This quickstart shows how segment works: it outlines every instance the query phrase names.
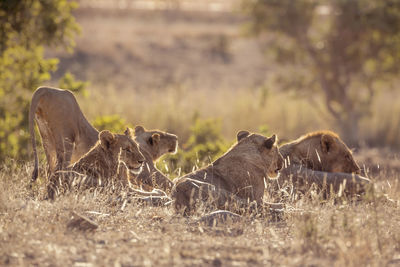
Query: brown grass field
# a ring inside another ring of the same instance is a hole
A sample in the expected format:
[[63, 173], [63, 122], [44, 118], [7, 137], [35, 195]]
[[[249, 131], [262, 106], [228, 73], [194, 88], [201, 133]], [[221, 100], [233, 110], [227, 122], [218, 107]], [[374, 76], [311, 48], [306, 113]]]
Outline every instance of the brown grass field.
[[[105, 192], [99, 193], [90, 192], [63, 196], [53, 202], [42, 200], [44, 185], [40, 184], [32, 189], [28, 188], [32, 165], [12, 165], [3, 168], [0, 173], [0, 265], [79, 266], [111, 266], [178, 265], [197, 266], [201, 265], [228, 266], [244, 265], [269, 266], [398, 266], [400, 262], [400, 215], [399, 211], [400, 195], [399, 172], [390, 170], [383, 166], [380, 172], [374, 175], [375, 193], [369, 193], [362, 201], [336, 204], [334, 200], [323, 203], [318, 196], [295, 201], [287, 201], [278, 219], [268, 216], [264, 217], [244, 218], [237, 222], [226, 222], [212, 227], [198, 222], [198, 218], [204, 214], [188, 218], [176, 215], [171, 207], [150, 207], [135, 201], [125, 202], [115, 194]], [[77, 213], [89, 218], [97, 225], [97, 229], [83, 226], [76, 226]], [[264, 197], [270, 200], [269, 194]]]
[[[377, 95], [370, 114], [360, 124], [363, 143], [382, 146], [378, 150], [365, 146], [355, 151], [355, 157], [374, 183], [374, 189], [358, 202], [329, 200], [323, 202], [319, 196], [287, 202], [278, 219], [272, 216], [248, 218], [215, 226], [208, 226], [197, 222], [202, 213], [189, 218], [176, 215], [171, 207], [151, 207], [133, 200], [128, 202], [109, 191], [65, 195], [52, 202], [44, 200], [44, 179], [31, 189], [29, 185], [33, 162], [12, 162], [0, 167], [0, 265], [25, 266], [288, 266], [400, 266], [400, 154], [393, 147], [400, 147], [400, 92], [394, 89]], [[78, 100], [86, 116], [92, 121], [98, 116], [117, 114], [133, 125], [141, 124], [148, 128], [157, 128], [177, 134], [181, 145], [187, 141], [194, 117], [222, 119], [222, 136], [231, 141], [239, 129], [258, 131], [264, 126], [284, 140], [295, 138], [308, 131], [327, 128], [338, 130], [324, 107], [313, 104], [288, 92], [281, 92], [269, 78], [269, 74], [276, 69], [264, 58], [256, 39], [243, 37], [241, 26], [246, 19], [235, 13], [223, 12], [101, 9], [85, 7], [74, 12], [83, 30], [73, 54], [60, 51], [48, 51], [48, 56], [60, 57], [59, 69], [50, 84], [57, 86], [56, 80], [69, 70], [78, 78], [90, 81], [88, 89], [90, 97], [78, 96]], [[80, 219], [77, 214], [89, 218], [98, 228], [88, 229], [75, 223]], [[265, 200], [274, 201], [266, 191]]]

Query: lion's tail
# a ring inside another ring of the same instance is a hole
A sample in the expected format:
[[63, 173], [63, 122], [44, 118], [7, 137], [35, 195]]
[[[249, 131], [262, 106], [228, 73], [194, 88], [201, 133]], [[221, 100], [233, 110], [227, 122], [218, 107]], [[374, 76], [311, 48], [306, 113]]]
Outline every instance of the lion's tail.
[[32, 175], [32, 181], [36, 181], [36, 180], [38, 176], [38, 170], [39, 168], [36, 142], [34, 126], [35, 126], [35, 122], [34, 120], [37, 107], [40, 99], [42, 95], [45, 88], [43, 87], [39, 87], [33, 94], [30, 106], [29, 115], [29, 129], [31, 140], [34, 157], [34, 169]]

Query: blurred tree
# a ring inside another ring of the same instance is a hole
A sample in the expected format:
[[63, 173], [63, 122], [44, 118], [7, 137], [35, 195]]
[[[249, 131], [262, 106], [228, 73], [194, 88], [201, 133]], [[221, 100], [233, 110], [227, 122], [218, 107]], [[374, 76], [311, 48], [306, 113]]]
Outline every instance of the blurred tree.
[[59, 88], [67, 89], [73, 92], [77, 92], [81, 93], [85, 96], [87, 96], [90, 94], [86, 91], [87, 85], [88, 87], [89, 82], [85, 81], [76, 80], [74, 75], [72, 73], [68, 72], [66, 72], [63, 77], [59, 80]]
[[78, 4], [64, 0], [25, 0], [21, 1], [9, 0], [0, 0], [0, 163], [8, 157], [22, 159], [27, 157], [28, 153], [27, 147], [29, 138], [28, 127], [28, 121], [29, 101], [34, 90], [45, 81], [50, 79], [50, 72], [55, 71], [58, 62], [56, 58], [44, 59], [44, 46], [53, 47], [62, 47], [71, 51], [74, 44], [74, 36], [79, 32], [79, 28], [71, 12]]
[[134, 126], [127, 123], [125, 119], [122, 118], [118, 115], [107, 115], [103, 116], [97, 116], [93, 122], [93, 127], [94, 127], [99, 131], [106, 130], [106, 129], [116, 133], [118, 133], [123, 134], [127, 127], [134, 129]]
[[249, 33], [264, 37], [266, 49], [271, 52], [275, 60], [285, 69], [278, 76], [278, 81], [285, 89], [296, 90], [302, 94], [306, 94], [316, 103], [315, 93], [323, 93], [324, 104], [341, 129], [341, 134], [346, 141], [353, 145], [358, 145], [358, 128], [360, 120], [370, 113], [371, 104], [378, 88], [387, 86], [394, 81], [400, 70], [400, 0], [295, 0], [251, 0], [242, 2], [243, 11], [249, 15], [250, 21], [248, 27]]

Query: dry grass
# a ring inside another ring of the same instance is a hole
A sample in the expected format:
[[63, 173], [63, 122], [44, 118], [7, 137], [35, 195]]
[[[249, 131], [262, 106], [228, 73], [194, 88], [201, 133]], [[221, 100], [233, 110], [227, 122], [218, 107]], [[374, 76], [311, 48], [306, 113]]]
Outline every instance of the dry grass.
[[[148, 207], [132, 201], [124, 206], [113, 194], [99, 193], [73, 194], [61, 197], [54, 202], [42, 201], [44, 184], [30, 190], [28, 184], [32, 169], [30, 164], [9, 164], [0, 168], [0, 265], [104, 266], [163, 265], [193, 265], [328, 266], [400, 266], [400, 170], [398, 156], [385, 157], [392, 151], [361, 150], [355, 155], [371, 174], [376, 183], [376, 193], [365, 200], [355, 203], [334, 204], [330, 202], [322, 205], [318, 199], [289, 202], [280, 221], [271, 223], [268, 218], [248, 219], [221, 227], [209, 227], [196, 224], [197, 218], [181, 218], [168, 207]], [[336, 129], [325, 110], [281, 92], [270, 83], [267, 73], [272, 67], [266, 63], [254, 40], [242, 38], [238, 29], [243, 18], [227, 13], [115, 11], [84, 9], [77, 11], [77, 18], [83, 29], [83, 36], [78, 39], [76, 53], [69, 55], [54, 51], [48, 55], [61, 56], [60, 69], [55, 78], [60, 77], [65, 70], [71, 71], [82, 79], [91, 81], [90, 99], [79, 97], [79, 102], [85, 114], [91, 120], [100, 115], [118, 114], [134, 125], [141, 124], [148, 128], [157, 128], [178, 134], [181, 143], [185, 142], [195, 117], [222, 118], [224, 137], [232, 139], [237, 131], [243, 129], [258, 131], [265, 125], [282, 139], [292, 139], [308, 131], [324, 128]], [[378, 95], [374, 104], [373, 113], [362, 122], [362, 138], [370, 143], [385, 144], [398, 142], [400, 110], [399, 93], [392, 90], [388, 95]], [[74, 211], [88, 217], [99, 225], [95, 231], [82, 231], [68, 227]], [[384, 194], [395, 201], [388, 201]]]
[[310, 130], [316, 130], [321, 128], [327, 128], [329, 124], [318, 114], [317, 110], [313, 109], [306, 100], [301, 100], [288, 97], [284, 94], [279, 94], [262, 99], [261, 90], [241, 90], [235, 91], [226, 89], [213, 91], [206, 90], [194, 91], [179, 87], [170, 87], [161, 92], [156, 90], [144, 92], [126, 91], [104, 90], [101, 95], [94, 91], [89, 99], [78, 98], [83, 110], [90, 120], [102, 115], [118, 114], [128, 122], [134, 125], [143, 125], [147, 128], [157, 128], [177, 134], [181, 144], [185, 143], [188, 137], [190, 129], [196, 118], [220, 118], [222, 122], [222, 134], [231, 141], [235, 138], [237, 131], [245, 129], [251, 131], [260, 132], [260, 127], [266, 126], [271, 134], [276, 133], [283, 138], [295, 138], [303, 134], [305, 129]]
[[[86, 193], [65, 195], [53, 202], [42, 200], [44, 184], [32, 190], [28, 186], [30, 174], [32, 169], [30, 165], [14, 165], [9, 167], [4, 166], [0, 173], [0, 265], [41, 265], [70, 266], [115, 265], [119, 266], [146, 265], [257, 265], [268, 266], [273, 265], [296, 266], [310, 265], [323, 266], [395, 266], [400, 264], [400, 194], [399, 171], [387, 176], [388, 170], [376, 176], [376, 193], [365, 200], [355, 203], [334, 204], [330, 202], [322, 205], [319, 200], [303, 200], [287, 203], [281, 220], [275, 223], [266, 218], [251, 219], [247, 218], [235, 223], [228, 223], [224, 226], [210, 227], [196, 223], [197, 217], [185, 218], [175, 214], [170, 207], [148, 207], [133, 201], [125, 205], [114, 194], [100, 193]], [[98, 226], [97, 230], [85, 231], [68, 227], [73, 217], [73, 211], [91, 218]], [[389, 202], [383, 194], [394, 200]]]

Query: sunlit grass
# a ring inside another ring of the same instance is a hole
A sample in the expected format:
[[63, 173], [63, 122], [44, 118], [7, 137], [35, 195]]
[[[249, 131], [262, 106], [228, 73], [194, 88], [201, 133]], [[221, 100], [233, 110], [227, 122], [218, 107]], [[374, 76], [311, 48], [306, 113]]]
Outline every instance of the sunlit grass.
[[265, 131], [266, 127], [270, 133], [276, 133], [284, 138], [293, 138], [307, 131], [328, 127], [329, 123], [310, 104], [307, 100], [294, 98], [286, 94], [270, 92], [267, 97], [263, 97], [260, 89], [232, 91], [228, 90], [218, 90], [214, 91], [204, 90], [188, 90], [184, 88], [167, 88], [163, 90], [158, 90], [142, 92], [116, 90], [110, 89], [101, 92], [92, 90], [90, 98], [79, 98], [79, 102], [88, 118], [92, 120], [100, 115], [118, 114], [129, 122], [135, 125], [141, 124], [150, 129], [157, 128], [175, 133], [181, 141], [185, 142], [189, 135], [189, 129], [197, 118], [219, 118], [222, 122], [222, 133], [226, 139], [233, 139], [238, 131], [245, 129], [256, 132]]
[[[277, 133], [280, 139], [287, 140], [293, 139], [309, 131], [324, 129], [339, 130], [338, 126], [331, 116], [323, 107], [305, 99], [296, 97], [290, 94], [272, 90], [267, 91], [267, 95], [262, 89], [224, 90], [190, 90], [184, 87], [171, 87], [164, 90], [132, 91], [111, 89], [96, 91], [92, 90], [89, 98], [78, 97], [79, 102], [84, 112], [91, 121], [101, 115], [108, 115], [117, 114], [128, 122], [134, 125], [143, 125], [148, 129], [156, 128], [177, 134], [181, 143], [185, 143], [190, 135], [190, 128], [197, 118], [213, 118], [222, 120], [222, 134], [228, 140], [233, 140], [237, 132], [244, 129], [265, 134]], [[364, 117], [360, 124], [360, 144], [385, 146], [400, 147], [400, 142], [398, 137], [400, 133], [400, 94], [394, 91], [378, 94], [371, 108], [371, 114]]]
[[[360, 201], [336, 204], [332, 201], [322, 204], [319, 198], [307, 198], [293, 202], [288, 201], [279, 222], [266, 217], [252, 219], [246, 218], [238, 222], [216, 227], [210, 227], [196, 223], [198, 217], [186, 218], [176, 215], [171, 207], [154, 207], [144, 206], [134, 201], [125, 204], [112, 194], [104, 193], [73, 193], [62, 196], [53, 202], [42, 200], [42, 195], [33, 192], [28, 187], [32, 165], [16, 165], [9, 167], [4, 165], [0, 173], [0, 265], [113, 265], [117, 263], [123, 265], [209, 265], [215, 262], [230, 265], [276, 265], [295, 266], [311, 264], [329, 266], [382, 266], [399, 263], [400, 215], [398, 208], [400, 197], [399, 174], [376, 176], [376, 194]], [[84, 231], [68, 227], [74, 212], [87, 216], [99, 226], [95, 231]], [[389, 194], [394, 201], [390, 202], [383, 195]]]

